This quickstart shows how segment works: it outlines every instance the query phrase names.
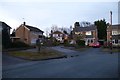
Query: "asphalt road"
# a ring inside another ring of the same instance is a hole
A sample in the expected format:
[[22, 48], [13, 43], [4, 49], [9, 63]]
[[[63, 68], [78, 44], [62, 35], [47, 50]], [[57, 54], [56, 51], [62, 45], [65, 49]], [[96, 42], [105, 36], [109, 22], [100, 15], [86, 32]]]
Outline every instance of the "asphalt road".
[[99, 49], [101, 48], [91, 48], [83, 52], [74, 51], [72, 50], [64, 49], [60, 47], [52, 47], [53, 49], [61, 51], [70, 56], [73, 55], [80, 55], [78, 56], [71, 57], [59, 59], [48, 60], [42, 61], [36, 61], [16, 64], [8, 66], [4, 66], [3, 69], [2, 77], [5, 78], [118, 78], [118, 53], [109, 54], [108, 52], [103, 52]]
[[21, 59], [11, 56], [10, 56], [5, 53], [3, 53], [2, 56], [2, 65], [3, 67], [7, 66], [14, 65], [27, 62], [31, 62], [30, 61]]

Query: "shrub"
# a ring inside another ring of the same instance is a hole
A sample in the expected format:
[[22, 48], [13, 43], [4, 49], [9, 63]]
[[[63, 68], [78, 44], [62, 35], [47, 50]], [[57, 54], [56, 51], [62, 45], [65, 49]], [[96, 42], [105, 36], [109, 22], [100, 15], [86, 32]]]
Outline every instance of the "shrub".
[[69, 44], [68, 40], [64, 40], [64, 44], [63, 42], [64, 46], [70, 45]]
[[29, 45], [23, 42], [19, 41], [15, 42], [13, 42], [11, 46], [13, 47], [11, 48], [18, 48], [27, 47], [31, 47]]
[[78, 46], [85, 46], [85, 41], [83, 40], [77, 40], [76, 43]]
[[59, 41], [55, 41], [51, 44], [54, 46], [56, 46], [60, 45], [60, 42]]

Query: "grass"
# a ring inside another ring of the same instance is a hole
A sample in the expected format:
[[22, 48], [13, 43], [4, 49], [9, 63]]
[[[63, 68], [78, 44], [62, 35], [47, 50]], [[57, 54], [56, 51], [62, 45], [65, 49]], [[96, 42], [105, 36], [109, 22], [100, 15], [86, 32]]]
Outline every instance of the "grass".
[[9, 52], [9, 55], [21, 58], [31, 60], [39, 60], [51, 58], [64, 56], [62, 55], [64, 54], [57, 51], [45, 48], [44, 50], [43, 48], [40, 52], [36, 52], [24, 51], [15, 51]]
[[72, 50], [75, 50], [80, 51], [84, 51], [88, 49], [89, 49], [89, 47], [85, 47], [83, 48], [76, 48]]
[[[110, 48], [102, 48], [102, 51], [109, 52], [111, 51]], [[120, 52], [120, 49], [116, 48], [114, 48], [113, 47], [112, 52]]]
[[64, 47], [64, 48], [74, 50], [80, 51], [84, 51], [90, 48], [86, 46], [85, 47], [81, 47], [77, 46], [78, 47], [71, 47], [73, 48], [68, 47]]

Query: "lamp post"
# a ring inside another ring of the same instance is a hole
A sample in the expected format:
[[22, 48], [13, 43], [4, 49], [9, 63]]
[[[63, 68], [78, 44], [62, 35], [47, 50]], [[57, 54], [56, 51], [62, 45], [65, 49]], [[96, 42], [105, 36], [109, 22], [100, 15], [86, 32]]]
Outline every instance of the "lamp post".
[[110, 11], [110, 51], [111, 49], [110, 53], [112, 54], [112, 11]]

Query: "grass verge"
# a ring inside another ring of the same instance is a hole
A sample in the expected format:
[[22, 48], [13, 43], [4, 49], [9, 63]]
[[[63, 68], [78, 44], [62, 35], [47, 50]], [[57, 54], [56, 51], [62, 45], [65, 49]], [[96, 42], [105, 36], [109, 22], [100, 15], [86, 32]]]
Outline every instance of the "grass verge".
[[84, 47], [64, 47], [64, 48], [77, 51], [84, 51], [90, 48], [91, 47], [86, 47], [88, 46]]
[[[102, 48], [102, 51], [109, 52], [111, 51], [110, 48]], [[114, 48], [113, 47], [112, 52], [120, 52], [120, 49], [116, 48]]]
[[12, 51], [7, 53], [12, 56], [13, 56], [24, 59], [31, 60], [43, 60], [57, 58], [63, 57], [66, 56], [62, 53], [51, 49], [45, 48], [43, 49], [39, 52], [35, 51], [37, 52], [29, 51]]

